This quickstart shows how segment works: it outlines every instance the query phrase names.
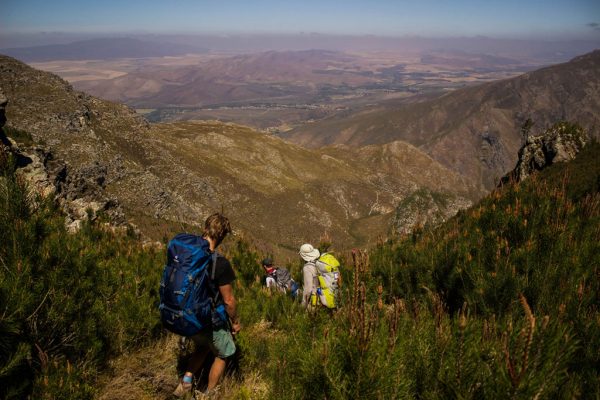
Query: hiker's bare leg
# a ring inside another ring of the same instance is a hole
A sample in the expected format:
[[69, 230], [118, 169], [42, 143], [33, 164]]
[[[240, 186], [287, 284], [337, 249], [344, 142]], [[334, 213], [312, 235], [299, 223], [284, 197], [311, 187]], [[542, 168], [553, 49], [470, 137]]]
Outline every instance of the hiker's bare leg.
[[199, 370], [203, 364], [206, 356], [211, 349], [204, 347], [197, 347], [195, 351], [190, 355], [185, 373], [178, 385], [173, 394], [178, 397], [186, 397], [190, 392], [192, 388], [193, 384], [193, 380]]
[[193, 352], [189, 359], [187, 367], [187, 371], [192, 372], [196, 376], [198, 371], [199, 371], [203, 364], [207, 355], [210, 350], [207, 348], [202, 348]]
[[216, 356], [215, 359], [211, 367], [209, 375], [208, 384], [207, 389], [211, 390], [216, 387], [219, 382], [225, 371], [226, 364], [226, 360], [222, 359]]

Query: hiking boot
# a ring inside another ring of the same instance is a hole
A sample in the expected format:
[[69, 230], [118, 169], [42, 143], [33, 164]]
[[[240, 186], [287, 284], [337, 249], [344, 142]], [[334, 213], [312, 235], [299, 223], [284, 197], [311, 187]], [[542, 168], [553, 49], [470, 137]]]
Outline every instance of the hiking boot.
[[188, 400], [193, 398], [193, 377], [185, 375], [180, 381], [178, 385], [173, 393], [174, 396]]

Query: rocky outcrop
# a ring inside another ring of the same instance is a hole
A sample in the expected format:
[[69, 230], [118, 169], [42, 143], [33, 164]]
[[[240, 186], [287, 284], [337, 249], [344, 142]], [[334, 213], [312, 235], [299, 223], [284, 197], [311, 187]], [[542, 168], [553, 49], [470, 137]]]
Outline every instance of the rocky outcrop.
[[454, 197], [447, 194], [433, 192], [427, 189], [423, 189], [414, 192], [401, 201], [391, 222], [391, 233], [401, 235], [410, 233], [414, 229], [419, 226], [435, 226], [445, 221], [456, 214], [459, 210], [467, 208], [473, 204], [470, 200], [460, 197]]
[[[107, 167], [96, 161], [78, 168], [70, 173], [68, 166], [60, 163], [52, 168], [55, 172], [53, 174], [55, 185], [58, 191], [57, 199], [67, 215], [67, 226], [72, 230], [77, 230], [82, 221], [90, 218], [95, 219], [100, 213], [104, 213], [111, 225], [122, 225], [127, 222], [121, 206], [118, 200], [107, 196], [105, 189], [107, 177]], [[49, 159], [48, 166], [53, 164]]]
[[[123, 212], [117, 200], [107, 197], [104, 189], [107, 176], [107, 168], [96, 161], [79, 167], [75, 169], [70, 168], [63, 160], [57, 159], [51, 151], [39, 145], [31, 146], [20, 144], [10, 138], [5, 134], [4, 129], [0, 129], [1, 149], [0, 156], [0, 162], [6, 162], [11, 155], [16, 161], [16, 174], [26, 181], [32, 191], [45, 197], [53, 197], [66, 214], [66, 226], [69, 231], [77, 231], [85, 220], [97, 218], [100, 212], [104, 213], [111, 224], [120, 226], [126, 222]], [[0, 89], [0, 128], [4, 126], [7, 120], [5, 111], [9, 100]], [[81, 122], [80, 126], [85, 126], [85, 122]], [[83, 116], [79, 120], [86, 121]]]
[[69, 231], [73, 232], [78, 230], [84, 221], [90, 219], [94, 220], [102, 213], [111, 225], [119, 226], [125, 224], [126, 220], [120, 204], [116, 199], [108, 197], [104, 190], [104, 183], [106, 179], [106, 168], [94, 163], [72, 171], [64, 161], [54, 158], [54, 154], [40, 146], [28, 147], [22, 147], [15, 145], [9, 149], [17, 159], [17, 167], [16, 174], [25, 180], [33, 191], [45, 197], [52, 196], [65, 214], [65, 223]]
[[504, 184], [510, 181], [520, 182], [535, 172], [543, 169], [555, 163], [572, 160], [585, 145], [589, 139], [587, 134], [580, 126], [566, 122], [561, 122], [556, 124], [546, 131], [541, 135], [527, 137], [526, 142], [520, 150], [517, 164], [514, 170], [501, 179], [500, 184]]

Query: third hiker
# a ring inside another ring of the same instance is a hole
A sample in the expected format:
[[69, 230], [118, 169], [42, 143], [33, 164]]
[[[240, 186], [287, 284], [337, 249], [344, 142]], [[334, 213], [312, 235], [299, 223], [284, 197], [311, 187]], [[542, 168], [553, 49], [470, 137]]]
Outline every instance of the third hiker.
[[321, 305], [331, 310], [339, 307], [339, 288], [341, 283], [340, 266], [339, 261], [330, 253], [321, 253], [310, 244], [303, 244], [300, 249], [299, 253], [301, 257], [305, 262], [303, 269], [304, 285], [304, 294], [302, 299], [302, 303], [305, 307], [309, 305], [314, 306]]

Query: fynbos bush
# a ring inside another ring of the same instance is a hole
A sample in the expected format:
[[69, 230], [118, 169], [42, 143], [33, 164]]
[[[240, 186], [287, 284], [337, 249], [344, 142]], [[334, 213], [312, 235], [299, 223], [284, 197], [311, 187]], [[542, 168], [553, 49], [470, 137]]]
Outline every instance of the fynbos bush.
[[25, 184], [17, 179], [12, 169], [5, 167], [0, 184], [0, 295], [2, 307], [0, 314], [0, 398], [91, 398], [98, 367], [103, 366], [109, 358], [134, 347], [148, 342], [158, 334], [158, 320], [156, 308], [159, 277], [156, 266], [161, 264], [163, 255], [151, 250], [142, 250], [141, 245], [130, 238], [108, 232], [88, 222], [78, 234], [68, 235], [64, 227], [64, 219], [49, 199], [33, 198]]

